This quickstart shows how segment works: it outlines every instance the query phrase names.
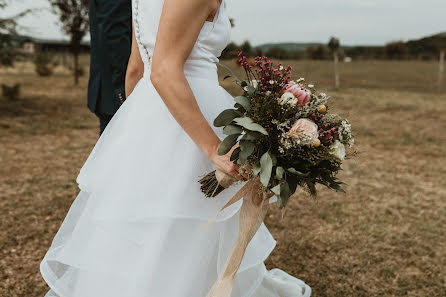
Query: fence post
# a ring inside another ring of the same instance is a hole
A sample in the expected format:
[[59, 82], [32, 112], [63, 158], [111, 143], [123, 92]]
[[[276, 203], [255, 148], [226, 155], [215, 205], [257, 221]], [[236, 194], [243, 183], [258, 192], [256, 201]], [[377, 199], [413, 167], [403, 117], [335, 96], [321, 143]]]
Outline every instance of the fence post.
[[335, 88], [338, 89], [340, 88], [340, 84], [339, 67], [339, 54], [337, 50], [335, 50], [334, 53], [334, 63], [335, 81]]
[[439, 67], [438, 82], [438, 92], [441, 93], [443, 89], [444, 76], [444, 72], [445, 66], [444, 67], [445, 61], [446, 50], [442, 50], [440, 53]]

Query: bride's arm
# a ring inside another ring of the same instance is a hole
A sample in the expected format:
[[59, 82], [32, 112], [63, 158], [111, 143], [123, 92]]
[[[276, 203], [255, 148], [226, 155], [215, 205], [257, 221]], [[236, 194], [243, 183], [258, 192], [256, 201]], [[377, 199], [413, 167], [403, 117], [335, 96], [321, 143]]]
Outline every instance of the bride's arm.
[[216, 8], [217, 0], [165, 0], [160, 22], [155, 49], [153, 55], [151, 77], [151, 81], [173, 116], [191, 138], [216, 166], [219, 169], [235, 177], [238, 176], [238, 167], [229, 160], [229, 156], [218, 156], [217, 149], [221, 142], [208, 123], [200, 110], [193, 93], [184, 74], [184, 65], [194, 46], [204, 23]]
[[126, 74], [125, 82], [125, 86], [126, 98], [132, 93], [138, 81], [142, 78], [144, 70], [144, 66], [140, 54], [135, 35], [134, 28], [132, 28], [132, 44], [131, 53], [128, 64]]

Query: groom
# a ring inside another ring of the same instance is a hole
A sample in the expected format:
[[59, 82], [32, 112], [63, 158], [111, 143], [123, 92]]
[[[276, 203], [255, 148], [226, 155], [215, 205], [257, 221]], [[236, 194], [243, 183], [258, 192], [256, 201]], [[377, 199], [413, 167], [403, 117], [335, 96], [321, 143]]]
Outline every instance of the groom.
[[89, 0], [89, 11], [91, 42], [91, 53], [90, 76], [88, 90], [88, 107], [99, 118], [100, 124], [100, 135], [102, 133], [111, 119], [125, 99], [125, 76], [131, 49], [132, 33], [132, 26], [131, 21], [132, 17], [131, 4], [131, 0]]

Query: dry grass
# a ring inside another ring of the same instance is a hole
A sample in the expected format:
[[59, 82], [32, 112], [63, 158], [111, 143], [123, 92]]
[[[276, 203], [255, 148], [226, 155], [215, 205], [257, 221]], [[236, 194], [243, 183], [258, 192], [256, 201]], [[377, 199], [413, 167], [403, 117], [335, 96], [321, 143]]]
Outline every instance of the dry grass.
[[[279, 245], [267, 261], [268, 266], [281, 268], [303, 279], [313, 288], [314, 296], [446, 296], [446, 168], [446, 95], [439, 96], [431, 93], [435, 72], [434, 64], [419, 62], [366, 62], [343, 65], [344, 85], [350, 87], [338, 92], [329, 89], [331, 65], [324, 62], [292, 62], [308, 77], [326, 87], [335, 97], [333, 108], [349, 118], [354, 125], [359, 155], [346, 163], [341, 177], [349, 184], [346, 195], [332, 193], [322, 189], [316, 201], [303, 194], [293, 201], [282, 220], [280, 211], [271, 210], [267, 222]], [[0, 79], [6, 83], [21, 82], [23, 92], [19, 101], [11, 102], [0, 98], [0, 296], [29, 297], [43, 296], [47, 289], [38, 272], [38, 266], [77, 192], [75, 177], [97, 139], [97, 120], [86, 108], [86, 77], [76, 89], [68, 73], [60, 72], [49, 79], [38, 78], [26, 67], [18, 71], [0, 72]]]

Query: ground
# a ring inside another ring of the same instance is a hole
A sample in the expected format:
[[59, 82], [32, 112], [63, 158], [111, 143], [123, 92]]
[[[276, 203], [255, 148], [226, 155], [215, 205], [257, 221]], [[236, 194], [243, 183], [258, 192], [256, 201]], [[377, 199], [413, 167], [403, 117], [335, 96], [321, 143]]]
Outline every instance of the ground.
[[[279, 244], [267, 261], [268, 268], [278, 267], [302, 279], [312, 287], [314, 296], [446, 296], [446, 132], [446, 96], [435, 93], [436, 63], [415, 61], [393, 62], [376, 61], [341, 64], [342, 88], [339, 92], [332, 89], [332, 64], [328, 62], [291, 61], [296, 78], [304, 76], [333, 96], [331, 108], [352, 122], [359, 154], [345, 163], [341, 178], [347, 183], [345, 195], [320, 188], [320, 195], [315, 200], [304, 193], [298, 193], [284, 213], [273, 208], [265, 221]], [[47, 289], [38, 271], [39, 263], [50, 244], [78, 190], [74, 179], [97, 139], [98, 121], [86, 108], [87, 77], [83, 77], [79, 86], [75, 87], [70, 73], [60, 70], [48, 78], [37, 77], [29, 64], [20, 64], [14, 69], [0, 71], [0, 81], [7, 84], [21, 82], [22, 92], [18, 101], [0, 99], [0, 296], [11, 297], [42, 297]], [[237, 93], [228, 80], [221, 83], [232, 93]], [[225, 61], [232, 67], [236, 67], [231, 61]]]

